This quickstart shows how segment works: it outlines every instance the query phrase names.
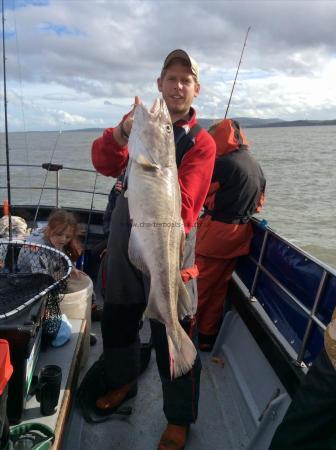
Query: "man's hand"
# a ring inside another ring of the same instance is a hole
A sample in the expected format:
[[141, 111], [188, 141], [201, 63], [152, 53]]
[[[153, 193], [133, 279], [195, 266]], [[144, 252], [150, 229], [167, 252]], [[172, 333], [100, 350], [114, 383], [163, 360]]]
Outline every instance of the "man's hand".
[[141, 100], [139, 96], [135, 96], [134, 106], [132, 110], [128, 116], [113, 130], [113, 136], [116, 142], [122, 147], [126, 145], [127, 145], [128, 139], [129, 136], [131, 131], [134, 118], [134, 112], [137, 105], [141, 104]]
[[115, 183], [114, 190], [119, 193], [122, 191], [123, 187], [123, 182], [120, 180], [119, 180]]

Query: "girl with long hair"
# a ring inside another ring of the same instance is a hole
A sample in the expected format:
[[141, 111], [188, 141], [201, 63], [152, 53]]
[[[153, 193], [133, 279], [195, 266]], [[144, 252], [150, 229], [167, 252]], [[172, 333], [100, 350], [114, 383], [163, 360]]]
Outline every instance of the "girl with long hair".
[[[78, 238], [79, 232], [77, 220], [73, 214], [65, 210], [60, 209], [56, 209], [49, 215], [47, 225], [43, 230], [38, 230], [26, 239], [27, 244], [40, 244], [52, 247], [64, 253], [69, 257], [73, 264], [72, 272], [75, 274], [77, 271], [75, 264], [82, 252], [82, 248]], [[18, 263], [19, 272], [46, 273], [57, 278], [57, 261], [50, 258], [50, 253], [43, 251], [43, 248], [36, 247], [35, 252], [32, 252], [31, 245], [27, 248], [23, 247], [19, 254]]]

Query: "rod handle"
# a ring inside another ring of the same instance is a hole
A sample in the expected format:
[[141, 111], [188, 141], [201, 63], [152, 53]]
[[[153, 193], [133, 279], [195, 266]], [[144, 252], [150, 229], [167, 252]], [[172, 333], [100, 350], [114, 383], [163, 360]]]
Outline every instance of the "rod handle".
[[9, 204], [8, 200], [4, 200], [3, 205], [3, 214], [4, 216], [8, 216], [9, 214]]

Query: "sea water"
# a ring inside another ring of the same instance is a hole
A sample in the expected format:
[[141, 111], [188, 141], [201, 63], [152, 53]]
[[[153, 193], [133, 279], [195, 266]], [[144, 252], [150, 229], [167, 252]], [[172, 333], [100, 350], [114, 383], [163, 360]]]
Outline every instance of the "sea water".
[[[295, 244], [323, 261], [336, 267], [335, 195], [336, 191], [335, 173], [336, 169], [336, 126], [331, 126], [307, 127], [251, 128], [244, 130], [250, 145], [250, 150], [263, 168], [267, 182], [265, 207], [259, 217], [267, 220], [270, 227]], [[48, 189], [56, 186], [56, 173], [50, 172], [45, 180], [46, 171], [41, 168], [41, 164], [50, 162], [61, 164], [65, 167], [81, 169], [91, 169], [92, 173], [63, 169], [59, 176], [61, 188], [92, 191], [95, 186], [95, 195], [70, 191], [60, 191], [59, 204], [63, 207], [83, 207], [90, 208], [92, 201], [94, 209], [104, 209], [107, 201], [107, 196], [113, 184], [113, 179], [100, 175], [96, 178], [91, 161], [91, 146], [94, 139], [100, 135], [101, 131], [68, 131], [62, 132], [49, 132], [9, 133], [10, 164], [36, 165], [39, 167], [12, 167], [10, 176], [12, 203], [37, 204], [41, 193], [41, 188], [45, 183], [41, 204], [56, 204], [55, 192]], [[7, 180], [6, 169], [2, 166], [0, 170], [0, 203], [7, 197]], [[5, 164], [4, 136], [1, 135], [0, 164]]]

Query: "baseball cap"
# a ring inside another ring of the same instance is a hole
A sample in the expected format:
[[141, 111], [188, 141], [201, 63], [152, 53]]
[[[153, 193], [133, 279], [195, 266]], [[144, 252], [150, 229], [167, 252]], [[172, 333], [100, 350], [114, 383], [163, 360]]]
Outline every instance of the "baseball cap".
[[176, 49], [169, 53], [164, 62], [162, 70], [166, 69], [172, 61], [176, 58], [178, 58], [183, 60], [187, 62], [190, 67], [192, 73], [196, 79], [197, 82], [199, 82], [199, 67], [196, 61], [185, 51], [181, 49]]

